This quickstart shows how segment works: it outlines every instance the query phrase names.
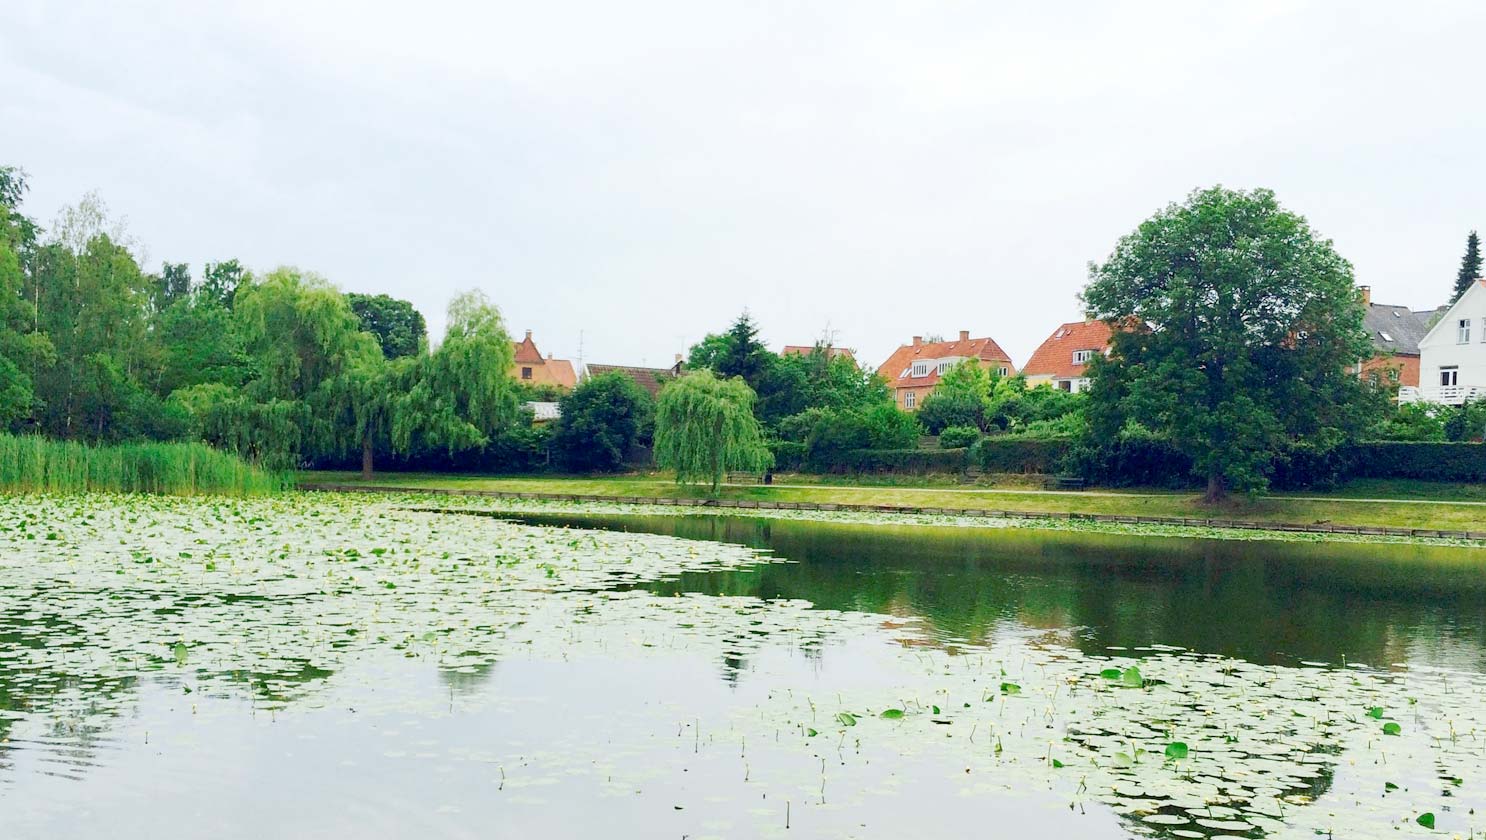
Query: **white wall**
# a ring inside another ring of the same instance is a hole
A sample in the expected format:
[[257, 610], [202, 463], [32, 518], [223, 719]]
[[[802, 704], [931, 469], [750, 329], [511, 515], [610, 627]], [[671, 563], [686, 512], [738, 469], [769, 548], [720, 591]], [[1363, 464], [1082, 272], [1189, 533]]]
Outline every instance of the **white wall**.
[[[1420, 388], [1426, 392], [1441, 385], [1441, 368], [1454, 365], [1458, 368], [1458, 385], [1466, 387], [1486, 387], [1486, 286], [1478, 282], [1471, 287], [1442, 318], [1420, 343], [1421, 353], [1421, 373]], [[1458, 339], [1458, 322], [1463, 319], [1471, 320], [1471, 335], [1469, 344], [1461, 344]]]

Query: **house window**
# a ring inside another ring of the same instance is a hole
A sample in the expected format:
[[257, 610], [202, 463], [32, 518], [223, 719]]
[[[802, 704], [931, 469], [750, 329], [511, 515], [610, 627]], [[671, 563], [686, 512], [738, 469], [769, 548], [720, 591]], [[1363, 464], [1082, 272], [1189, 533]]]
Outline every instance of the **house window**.
[[914, 362], [912, 369], [912, 376], [917, 377], [928, 376], [928, 362]]
[[1458, 323], [1458, 343], [1465, 344], [1470, 342], [1471, 338], [1471, 319], [1461, 319]]
[[915, 407], [916, 399], [916, 393], [913, 391], [905, 391], [903, 399], [903, 404], [905, 409], [910, 409]]
[[1006, 366], [1002, 366], [997, 368], [997, 374], [1002, 377], [1005, 377], [1009, 375], [1009, 370]]
[[1379, 331], [1380, 336], [1384, 342], [1393, 342], [1394, 340], [1390, 334], [1385, 331]]
[[955, 364], [951, 361], [946, 360], [938, 362], [937, 369], [938, 374], [943, 375]]
[[1059, 380], [1058, 385], [1061, 390], [1072, 392], [1073, 388], [1073, 384], [1072, 380]]
[[1391, 383], [1397, 384], [1400, 380], [1400, 370], [1394, 366], [1387, 369], [1387, 374]]
[[531, 380], [532, 378], [533, 372], [531, 367], [521, 367], [521, 379], [526, 380]]
[[1078, 365], [1086, 364], [1091, 359], [1094, 352], [1093, 350], [1078, 350], [1073, 352], [1073, 364]]
[[1442, 387], [1453, 387], [1458, 385], [1458, 367], [1449, 367], [1441, 368], [1440, 373], [1440, 383]]

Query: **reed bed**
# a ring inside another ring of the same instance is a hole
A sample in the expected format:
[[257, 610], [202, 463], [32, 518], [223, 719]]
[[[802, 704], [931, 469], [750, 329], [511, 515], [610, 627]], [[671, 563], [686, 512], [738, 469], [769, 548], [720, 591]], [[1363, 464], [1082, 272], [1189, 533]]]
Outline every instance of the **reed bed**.
[[252, 496], [269, 494], [288, 488], [293, 483], [291, 474], [263, 470], [239, 458], [198, 443], [168, 443], [148, 442], [98, 446], [39, 437], [0, 434], [0, 493], [70, 493], [94, 491], [178, 495], [221, 495]]

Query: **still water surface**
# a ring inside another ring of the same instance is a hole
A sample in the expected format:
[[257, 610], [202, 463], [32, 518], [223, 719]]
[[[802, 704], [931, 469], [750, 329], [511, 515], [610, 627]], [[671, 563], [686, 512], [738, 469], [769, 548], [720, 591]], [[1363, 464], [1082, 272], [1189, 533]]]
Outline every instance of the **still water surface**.
[[[1416, 819], [1427, 807], [1442, 831], [1480, 832], [1486, 731], [1478, 731], [1486, 662], [1486, 561], [1470, 550], [1410, 546], [1200, 541], [1032, 531], [857, 525], [737, 517], [529, 514], [510, 519], [390, 510], [334, 525], [341, 509], [309, 512], [262, 538], [263, 517], [233, 511], [215, 531], [172, 508], [148, 528], [105, 548], [106, 515], [69, 552], [32, 541], [6, 543], [0, 582], [0, 837], [958, 837], [971, 836], [1133, 837], [1390, 836], [1428, 833]], [[1161, 757], [1160, 749], [1179, 738], [1192, 743], [1193, 764]], [[340, 540], [363, 548], [326, 568], [324, 546]], [[175, 566], [141, 562], [140, 544], [158, 545]], [[1394, 741], [1375, 735], [1384, 717], [1405, 727]], [[645, 567], [613, 575], [606, 566], [622, 556]], [[401, 546], [371, 562], [366, 545]], [[528, 574], [529, 555], [544, 557], [545, 572]], [[220, 575], [242, 563], [244, 577], [223, 583]], [[207, 532], [217, 560], [200, 557]], [[249, 564], [274, 546], [268, 567]], [[483, 571], [508, 561], [508, 576]]]

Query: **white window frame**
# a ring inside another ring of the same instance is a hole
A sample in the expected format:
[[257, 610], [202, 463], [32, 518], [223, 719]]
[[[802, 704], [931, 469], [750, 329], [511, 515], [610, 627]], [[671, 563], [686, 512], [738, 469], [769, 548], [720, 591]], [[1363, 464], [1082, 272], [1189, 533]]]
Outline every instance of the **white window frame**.
[[954, 363], [945, 359], [944, 361], [939, 361], [937, 365], [937, 371], [940, 376], [944, 375], [952, 367]]
[[1073, 364], [1078, 365], [1087, 364], [1092, 358], [1095, 351], [1086, 349], [1084, 350], [1077, 350], [1073, 352]]
[[928, 361], [915, 361], [912, 366], [911, 375], [916, 378], [926, 376], [928, 375]]
[[1005, 366], [997, 367], [997, 372], [998, 376], [1004, 377], [1009, 376], [1009, 368]]
[[1394, 340], [1388, 332], [1384, 331], [1379, 331], [1380, 336], [1384, 342], [1392, 343]]
[[1457, 329], [1457, 343], [1462, 344], [1468, 344], [1471, 340], [1471, 319], [1466, 318], [1458, 320]]
[[903, 405], [905, 409], [910, 409], [915, 407], [916, 401], [916, 392], [910, 390], [904, 392], [903, 401]]
[[1454, 387], [1458, 385], [1458, 375], [1459, 371], [1458, 366], [1440, 367], [1440, 383], [1441, 387]]

